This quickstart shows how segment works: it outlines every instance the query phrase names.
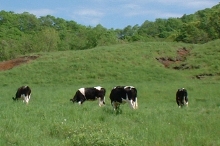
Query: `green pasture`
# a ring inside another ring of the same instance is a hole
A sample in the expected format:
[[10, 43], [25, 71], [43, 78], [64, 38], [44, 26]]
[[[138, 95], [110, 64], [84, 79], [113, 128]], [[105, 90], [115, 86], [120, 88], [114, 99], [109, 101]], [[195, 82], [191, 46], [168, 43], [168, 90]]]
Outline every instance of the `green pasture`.
[[[220, 145], [220, 132], [219, 128], [220, 110], [220, 81], [219, 50], [220, 40], [201, 45], [196, 45], [179, 43], [157, 42], [142, 43], [142, 42], [104, 47], [99, 47], [88, 50], [55, 52], [49, 53], [29, 54], [39, 56], [39, 58], [26, 64], [21, 65], [9, 70], [0, 72], [0, 85], [1, 89], [0, 98], [0, 145], [38, 146], [63, 145], [84, 146], [89, 145], [96, 146], [134, 146], [139, 145], [148, 146], [188, 146], [209, 145], [216, 146]], [[132, 110], [128, 104], [121, 105], [119, 113], [114, 112], [109, 99], [109, 95], [112, 88], [117, 85], [132, 85], [136, 87], [138, 91], [138, 110]], [[68, 100], [73, 97], [77, 89], [81, 87], [90, 87], [99, 85], [105, 87], [107, 91], [106, 96], [106, 104], [103, 108], [98, 106], [98, 101], [87, 101], [82, 105], [74, 104]], [[191, 51], [185, 61], [175, 65], [187, 64], [189, 66], [197, 66], [198, 68], [176, 70], [171, 67], [166, 69], [156, 58], [161, 57], [168, 57], [175, 58], [177, 49], [185, 47]], [[29, 104], [26, 105], [20, 101], [15, 102], [12, 100], [17, 88], [22, 85], [29, 85], [32, 89], [32, 95]], [[179, 87], [184, 87], [188, 90], [189, 98], [189, 107], [179, 108], [175, 101], [175, 93]], [[203, 76], [200, 80], [194, 77], [201, 74], [213, 74], [210, 76]]]

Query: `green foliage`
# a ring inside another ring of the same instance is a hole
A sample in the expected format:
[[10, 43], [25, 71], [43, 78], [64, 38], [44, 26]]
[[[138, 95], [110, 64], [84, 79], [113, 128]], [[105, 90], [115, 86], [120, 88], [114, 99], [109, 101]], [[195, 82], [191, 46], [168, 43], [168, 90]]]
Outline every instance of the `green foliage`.
[[189, 15], [184, 15], [180, 18], [172, 18], [164, 19], [158, 18], [153, 22], [146, 20], [141, 26], [137, 25], [133, 26], [129, 25], [123, 29], [106, 29], [100, 24], [94, 27], [89, 26], [85, 26], [78, 24], [74, 21], [67, 21], [61, 18], [56, 18], [53, 16], [49, 15], [38, 18], [35, 15], [24, 12], [20, 14], [16, 14], [13, 12], [0, 11], [0, 54], [1, 52], [0, 60], [8, 60], [17, 56], [35, 52], [43, 52], [71, 50], [81, 50], [90, 49], [99, 46], [107, 46], [115, 44], [119, 44], [129, 42], [144, 41], [148, 42], [153, 41], [174, 41], [197, 44], [199, 43], [203, 43], [220, 38], [220, 24], [219, 20], [220, 13], [219, 4], [209, 9], [205, 9]]

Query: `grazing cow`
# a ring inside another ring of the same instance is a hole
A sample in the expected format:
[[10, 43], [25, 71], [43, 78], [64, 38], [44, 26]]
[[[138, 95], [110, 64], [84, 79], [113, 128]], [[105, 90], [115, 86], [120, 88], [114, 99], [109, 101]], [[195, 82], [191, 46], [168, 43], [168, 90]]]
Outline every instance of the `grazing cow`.
[[123, 104], [127, 102], [128, 103], [131, 105], [131, 108], [136, 109], [137, 109], [138, 105], [137, 100], [137, 89], [135, 87], [131, 86], [118, 86], [114, 87], [111, 91], [110, 96], [111, 103], [114, 109], [114, 110], [118, 110], [120, 105], [120, 104], [124, 103]]
[[13, 101], [14, 100], [22, 99], [24, 103], [25, 102], [27, 105], [29, 101], [31, 96], [31, 88], [28, 86], [21, 86], [19, 89], [18, 87], [15, 97], [12, 97]]
[[73, 102], [73, 103], [76, 102], [80, 104], [80, 105], [87, 100], [97, 100], [95, 99], [99, 98], [99, 106], [101, 106], [105, 104], [105, 97], [106, 89], [102, 87], [98, 86], [97, 87], [83, 88], [81, 88], [76, 91], [75, 96], [71, 99], [69, 100]]
[[181, 88], [177, 90], [176, 95], [176, 102], [179, 108], [183, 107], [184, 105], [188, 106], [188, 94], [186, 89], [185, 88]]

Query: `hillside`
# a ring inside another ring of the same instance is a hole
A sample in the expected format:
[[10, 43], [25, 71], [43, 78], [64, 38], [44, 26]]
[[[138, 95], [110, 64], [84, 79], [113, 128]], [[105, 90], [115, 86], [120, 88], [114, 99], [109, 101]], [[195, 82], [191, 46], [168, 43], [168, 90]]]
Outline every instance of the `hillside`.
[[[218, 79], [220, 74], [218, 60], [220, 59], [218, 54], [220, 41], [218, 40], [201, 45], [196, 45], [180, 43], [156, 42], [138, 42], [134, 43], [93, 48], [88, 50], [70, 51], [66, 51], [47, 53], [30, 54], [29, 58], [35, 60], [28, 61], [28, 56], [19, 58], [18, 61], [21, 63], [27, 61], [29, 62], [17, 66], [9, 70], [1, 71], [0, 74], [1, 84], [7, 84], [15, 83], [22, 84], [93, 84], [94, 82], [99, 84], [113, 82], [116, 84], [123, 83], [129, 83], [151, 81], [156, 81], [160, 82], [162, 80], [166, 82], [177, 79], [186, 80], [194, 79], [199, 76], [211, 76]], [[4, 64], [8, 62], [1, 62], [0, 66], [5, 67]], [[14, 64], [16, 65], [15, 61], [14, 59]]]
[[[205, 44], [197, 45], [168, 42], [139, 42], [101, 47], [97, 47], [87, 50], [63, 51], [47, 53], [39, 53], [29, 54], [8, 62], [1, 62], [0, 67], [6, 68], [7, 63], [18, 65], [10, 69], [0, 71], [0, 85], [1, 89], [0, 98], [0, 115], [1, 119], [0, 124], [0, 145], [45, 145], [49, 146], [60, 145], [80, 145], [84, 146], [89, 145], [127, 146], [142, 145], [161, 145], [165, 146], [176, 145], [220, 145], [219, 137], [220, 133], [217, 127], [219, 127], [220, 110], [219, 89], [220, 70], [219, 65], [219, 51], [220, 40], [216, 40]], [[138, 91], [138, 110], [132, 110], [128, 104], [121, 105], [119, 112], [114, 112], [110, 102], [109, 96], [111, 89], [117, 85], [131, 85], [136, 87]], [[98, 106], [98, 101], [87, 101], [82, 105], [74, 104], [70, 101], [79, 87], [87, 87], [101, 85], [106, 88], [106, 104], [103, 108]], [[17, 88], [22, 85], [29, 85], [32, 90], [32, 94], [29, 104], [25, 105], [22, 101], [14, 101], [12, 100]], [[180, 109], [175, 102], [175, 93], [179, 87], [183, 87], [188, 90], [189, 98], [189, 107]], [[23, 63], [19, 65], [16, 63]]]

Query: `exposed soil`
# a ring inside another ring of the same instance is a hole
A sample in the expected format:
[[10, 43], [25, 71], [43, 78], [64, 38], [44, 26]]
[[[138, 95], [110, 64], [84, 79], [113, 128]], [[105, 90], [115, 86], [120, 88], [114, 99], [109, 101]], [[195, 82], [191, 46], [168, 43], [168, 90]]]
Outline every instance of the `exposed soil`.
[[26, 56], [18, 58], [12, 60], [0, 62], [0, 71], [3, 71], [11, 69], [16, 66], [20, 65], [24, 63], [28, 63], [29, 61], [37, 59], [39, 56]]
[[172, 68], [177, 69], [183, 69], [187, 68], [186, 66], [188, 65], [184, 64], [181, 64], [179, 63], [181, 63], [186, 60], [186, 58], [190, 53], [190, 51], [184, 47], [177, 50], [177, 56], [174, 58], [169, 57], [165, 57], [155, 58], [166, 67], [168, 68], [169, 67], [174, 64], [179, 64], [181, 65], [177, 66], [175, 66]]
[[[190, 65], [184, 62], [186, 59], [190, 54], [190, 50], [189, 50], [184, 47], [179, 49], [178, 48], [176, 55], [177, 53], [176, 57], [173, 58], [169, 57], [164, 57], [156, 58], [159, 62], [163, 64], [166, 68], [172, 68], [177, 70], [192, 69], [199, 69], [200, 67], [201, 66], [196, 66]], [[202, 79], [207, 77], [216, 76], [220, 76], [220, 73], [214, 73], [216, 74], [210, 73], [201, 73], [203, 74], [199, 74], [192, 77], [194, 79]]]
[[[195, 78], [200, 79], [204, 78], [205, 77], [214, 76], [214, 74], [210, 74], [212, 73], [208, 74], [200, 74], [195, 76]], [[217, 75], [217, 74], [216, 73], [216, 75]]]

